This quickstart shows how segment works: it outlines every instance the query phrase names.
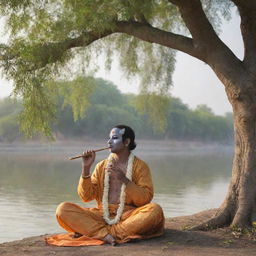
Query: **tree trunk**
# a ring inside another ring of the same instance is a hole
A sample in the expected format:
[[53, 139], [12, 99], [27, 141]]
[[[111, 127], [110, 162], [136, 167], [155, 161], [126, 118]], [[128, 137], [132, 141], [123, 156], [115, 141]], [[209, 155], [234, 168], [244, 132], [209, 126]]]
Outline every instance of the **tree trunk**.
[[203, 230], [225, 226], [231, 225], [231, 226], [244, 228], [245, 227], [251, 226], [253, 221], [256, 221], [256, 89], [252, 86], [256, 84], [255, 79], [244, 76], [244, 79], [241, 79], [241, 85], [234, 90], [234, 86], [230, 85], [226, 87], [226, 91], [233, 108], [234, 118], [234, 130], [235, 146], [231, 181], [230, 182], [228, 193], [224, 201], [216, 214], [209, 220], [202, 224], [192, 228], [192, 230]]

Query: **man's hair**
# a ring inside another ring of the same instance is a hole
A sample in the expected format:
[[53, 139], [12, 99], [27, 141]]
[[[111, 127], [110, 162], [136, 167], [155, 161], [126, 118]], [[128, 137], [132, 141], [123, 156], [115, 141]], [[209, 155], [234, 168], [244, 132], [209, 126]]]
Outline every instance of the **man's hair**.
[[130, 139], [129, 150], [134, 150], [136, 147], [135, 138], [135, 134], [132, 128], [128, 126], [124, 125], [117, 125], [113, 128], [123, 129], [125, 130], [123, 136], [122, 134], [122, 139], [123, 143], [128, 137]]

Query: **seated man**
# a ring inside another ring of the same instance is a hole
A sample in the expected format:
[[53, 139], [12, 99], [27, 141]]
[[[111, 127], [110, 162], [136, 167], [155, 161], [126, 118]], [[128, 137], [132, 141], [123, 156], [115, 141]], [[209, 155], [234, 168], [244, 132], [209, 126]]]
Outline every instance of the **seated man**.
[[96, 199], [97, 203], [97, 208], [83, 208], [75, 204], [66, 202], [59, 205], [56, 212], [57, 219], [60, 225], [69, 232], [74, 232], [76, 237], [84, 235], [88, 237], [99, 239], [111, 244], [121, 243], [138, 238], [149, 238], [159, 236], [163, 234], [164, 224], [164, 217], [163, 212], [160, 206], [154, 203], [150, 203], [153, 196], [153, 186], [150, 171], [148, 165], [130, 152], [136, 147], [134, 131], [130, 127], [123, 125], [118, 125], [111, 130], [108, 142], [111, 152], [108, 158], [98, 163], [92, 175], [90, 175], [90, 169], [95, 159], [95, 151], [88, 151], [83, 153], [82, 173], [80, 179], [78, 187], [78, 193], [82, 200], [86, 202]]

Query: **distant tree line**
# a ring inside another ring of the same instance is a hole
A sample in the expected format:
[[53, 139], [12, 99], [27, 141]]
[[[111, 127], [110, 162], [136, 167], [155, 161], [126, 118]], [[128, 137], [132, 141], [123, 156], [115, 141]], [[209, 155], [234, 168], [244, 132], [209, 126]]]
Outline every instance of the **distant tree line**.
[[[57, 100], [56, 113], [56, 121], [53, 125], [52, 129], [56, 137], [64, 137], [75, 138], [85, 136], [99, 138], [107, 138], [109, 129], [114, 125], [123, 123], [133, 127], [136, 133], [138, 138], [147, 139], [170, 139], [181, 140], [214, 141], [221, 143], [230, 143], [233, 139], [233, 120], [232, 113], [228, 113], [224, 116], [215, 115], [210, 108], [205, 105], [198, 105], [195, 110], [190, 109], [179, 98], [170, 97], [163, 99], [168, 102], [165, 117], [167, 118], [163, 129], [158, 129], [156, 124], [153, 125], [148, 111], [140, 111], [137, 106], [142, 97], [134, 94], [124, 94], [119, 91], [115, 85], [108, 81], [99, 78], [93, 79], [94, 83], [93, 89], [89, 93], [88, 101], [84, 107], [87, 111], [79, 110], [84, 114], [79, 116], [74, 111], [74, 104], [67, 104], [67, 96], [56, 93]], [[19, 129], [18, 121], [22, 106], [21, 102], [8, 98], [0, 100], [0, 141], [5, 142], [12, 142], [23, 137]], [[72, 82], [54, 82], [59, 84], [62, 89], [68, 86], [73, 86]], [[75, 82], [84, 84], [81, 78]], [[76, 95], [75, 101], [78, 101], [80, 95]], [[155, 104], [159, 104], [159, 100]]]

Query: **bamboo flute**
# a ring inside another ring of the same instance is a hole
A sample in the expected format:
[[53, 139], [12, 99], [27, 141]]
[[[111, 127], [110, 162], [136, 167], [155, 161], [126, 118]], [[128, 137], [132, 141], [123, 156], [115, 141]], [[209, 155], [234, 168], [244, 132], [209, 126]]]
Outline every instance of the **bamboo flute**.
[[[84, 156], [87, 156], [85, 155], [77, 155], [79, 156], [70, 157], [69, 160], [72, 160], [80, 158]], [[107, 148], [102, 148], [94, 150], [91, 151], [97, 152], [109, 149], [111, 147], [105, 147]]]

